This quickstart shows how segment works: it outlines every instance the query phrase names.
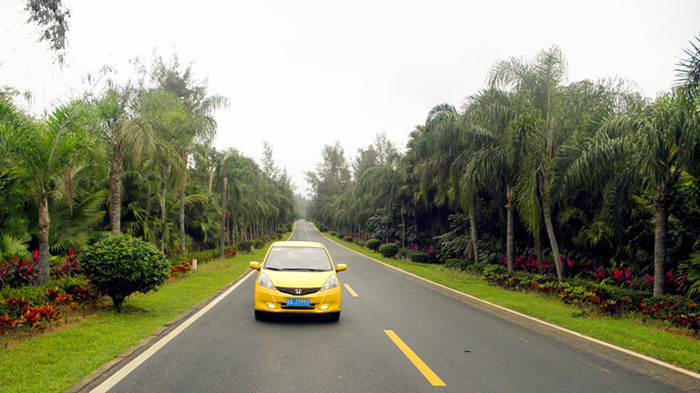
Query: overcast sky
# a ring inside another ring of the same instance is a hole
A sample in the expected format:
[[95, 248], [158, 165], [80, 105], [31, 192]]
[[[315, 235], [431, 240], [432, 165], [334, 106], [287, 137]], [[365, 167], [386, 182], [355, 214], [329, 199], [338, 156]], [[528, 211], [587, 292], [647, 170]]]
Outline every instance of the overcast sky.
[[539, 51], [558, 44], [569, 61], [568, 81], [617, 77], [633, 81], [644, 96], [652, 97], [674, 85], [676, 64], [691, 40], [700, 33], [700, 1], [696, 0], [485, 1], [447, 0], [414, 1], [254, 0], [244, 1], [64, 0], [71, 11], [67, 65], [59, 68], [45, 45], [37, 43], [38, 29], [24, 24], [23, 0], [0, 0], [0, 85], [34, 93], [30, 111], [38, 114], [85, 91], [84, 77], [107, 64], [120, 71], [120, 79], [132, 77], [128, 60], [137, 56], [149, 62], [155, 49], [167, 59], [176, 52], [182, 64], [192, 63], [196, 79], [208, 80], [210, 93], [228, 97], [232, 105], [218, 113], [219, 131], [214, 144], [217, 149], [232, 147], [259, 161], [264, 141], [271, 142], [276, 163], [289, 172], [298, 193], [308, 192], [303, 172], [314, 170], [324, 145], [340, 141], [348, 158], [369, 145], [377, 133], [384, 132], [402, 151], [414, 126], [423, 123], [431, 107], [444, 102], [460, 107], [466, 97], [484, 88], [488, 71], [496, 61], [514, 56], [530, 59]]

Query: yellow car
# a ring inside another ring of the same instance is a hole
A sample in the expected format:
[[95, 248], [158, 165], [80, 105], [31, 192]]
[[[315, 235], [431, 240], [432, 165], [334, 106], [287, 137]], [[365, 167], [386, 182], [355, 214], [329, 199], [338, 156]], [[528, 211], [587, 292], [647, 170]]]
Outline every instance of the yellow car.
[[347, 269], [347, 265], [343, 264], [334, 265], [329, 253], [323, 244], [316, 242], [290, 241], [281, 241], [272, 244], [262, 262], [250, 262], [250, 267], [259, 271], [256, 281], [254, 291], [255, 304], [254, 306], [256, 319], [261, 319], [274, 314], [294, 314], [298, 313], [321, 314], [328, 316], [330, 320], [337, 321], [340, 315], [341, 301], [341, 289], [336, 273]]

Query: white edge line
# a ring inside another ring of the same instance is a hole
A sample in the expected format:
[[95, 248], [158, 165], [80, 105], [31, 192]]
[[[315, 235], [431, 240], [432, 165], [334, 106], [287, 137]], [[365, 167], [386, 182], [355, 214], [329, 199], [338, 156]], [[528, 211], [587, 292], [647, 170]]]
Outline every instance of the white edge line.
[[373, 261], [403, 273], [450, 291], [454, 293], [488, 305], [496, 308], [527, 319], [592, 342], [656, 364], [687, 375], [700, 380], [700, 374], [691, 371], [657, 359], [590, 337], [577, 332], [536, 318], [507, 308], [459, 291], [404, 270], [380, 261], [371, 257], [351, 249], [342, 244], [330, 239], [328, 239], [357, 254], [365, 257]]
[[172, 331], [115, 373], [91, 391], [91, 393], [103, 393], [108, 391], [139, 366], [198, 319], [212, 308], [244, 282], [248, 277], [252, 275], [253, 270], [249, 270], [241, 279], [195, 314], [189, 318]]

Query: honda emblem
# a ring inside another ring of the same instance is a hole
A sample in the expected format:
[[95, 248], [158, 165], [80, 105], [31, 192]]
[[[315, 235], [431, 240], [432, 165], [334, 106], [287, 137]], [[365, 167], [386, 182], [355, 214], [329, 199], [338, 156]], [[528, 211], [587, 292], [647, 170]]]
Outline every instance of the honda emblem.
[[296, 295], [301, 295], [302, 293], [302, 289], [295, 289], [294, 291]]

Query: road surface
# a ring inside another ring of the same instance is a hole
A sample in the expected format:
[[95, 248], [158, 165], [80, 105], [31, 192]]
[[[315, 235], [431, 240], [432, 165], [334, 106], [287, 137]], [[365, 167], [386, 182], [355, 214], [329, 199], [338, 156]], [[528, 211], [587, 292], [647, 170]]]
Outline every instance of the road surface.
[[290, 240], [311, 240], [325, 243], [335, 262], [348, 264], [348, 270], [338, 274], [343, 290], [341, 321], [335, 323], [306, 318], [285, 318], [275, 321], [256, 321], [253, 312], [253, 291], [254, 275], [250, 274], [210, 309], [169, 341], [150, 348], [152, 355], [143, 361], [132, 362], [110, 379], [102, 379], [90, 386], [96, 393], [110, 387], [109, 392], [439, 392], [666, 392], [700, 390], [700, 380], [597, 345], [481, 305], [355, 253], [324, 238], [308, 223], [299, 221]]

